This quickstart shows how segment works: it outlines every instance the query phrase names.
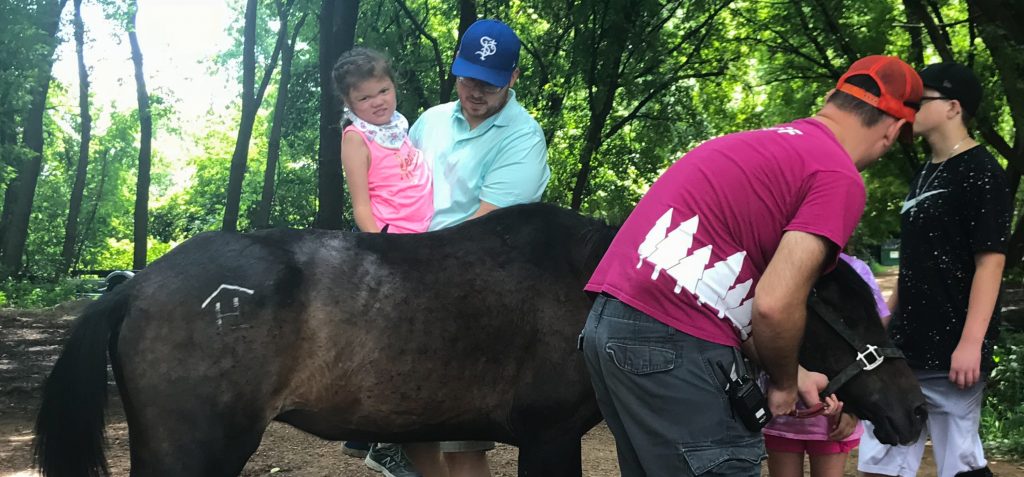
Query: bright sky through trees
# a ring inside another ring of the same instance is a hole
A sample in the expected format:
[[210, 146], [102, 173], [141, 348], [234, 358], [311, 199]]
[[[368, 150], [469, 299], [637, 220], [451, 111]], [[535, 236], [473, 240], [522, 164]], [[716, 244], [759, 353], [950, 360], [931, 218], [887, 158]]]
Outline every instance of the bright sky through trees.
[[[210, 69], [209, 57], [230, 47], [230, 39], [226, 31], [232, 20], [232, 12], [224, 0], [139, 0], [138, 33], [144, 58], [144, 66], [150, 91], [172, 100], [179, 120], [186, 129], [202, 124], [202, 119], [211, 107], [218, 111], [238, 95], [239, 85], [228, 84], [232, 75]], [[105, 18], [99, 4], [92, 2], [83, 2], [83, 19], [87, 32], [86, 64], [90, 67], [90, 78], [94, 104], [104, 108], [113, 103], [118, 110], [130, 110], [137, 107], [135, 86], [127, 37], [123, 30]], [[53, 70], [54, 76], [72, 91], [77, 91], [77, 71], [73, 41], [64, 41], [57, 50], [58, 58]], [[71, 36], [70, 28], [63, 28], [61, 34]], [[73, 9], [67, 8], [64, 13], [69, 17]]]

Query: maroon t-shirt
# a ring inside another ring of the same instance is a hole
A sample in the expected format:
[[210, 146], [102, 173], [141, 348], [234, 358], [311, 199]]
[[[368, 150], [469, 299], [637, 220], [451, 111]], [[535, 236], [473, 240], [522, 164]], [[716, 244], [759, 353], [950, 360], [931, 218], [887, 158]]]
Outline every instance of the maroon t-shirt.
[[623, 225], [587, 285], [586, 290], [611, 294], [625, 303], [685, 333], [715, 343], [737, 347], [749, 332], [753, 291], [786, 230], [796, 230], [823, 236], [842, 249], [858, 222], [866, 202], [863, 182], [851, 159], [826, 126], [810, 118], [766, 129], [737, 133], [713, 139], [692, 150], [670, 167], [652, 186]]

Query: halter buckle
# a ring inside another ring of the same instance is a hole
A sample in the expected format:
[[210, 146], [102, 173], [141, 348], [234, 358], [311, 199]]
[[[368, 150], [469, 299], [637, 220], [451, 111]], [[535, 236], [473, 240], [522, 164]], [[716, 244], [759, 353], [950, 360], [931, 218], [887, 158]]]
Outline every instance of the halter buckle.
[[[872, 370], [884, 362], [884, 357], [877, 352], [878, 347], [873, 345], [868, 344], [863, 352], [857, 353], [857, 360], [863, 364], [863, 370]], [[870, 357], [871, 361], [868, 361]]]

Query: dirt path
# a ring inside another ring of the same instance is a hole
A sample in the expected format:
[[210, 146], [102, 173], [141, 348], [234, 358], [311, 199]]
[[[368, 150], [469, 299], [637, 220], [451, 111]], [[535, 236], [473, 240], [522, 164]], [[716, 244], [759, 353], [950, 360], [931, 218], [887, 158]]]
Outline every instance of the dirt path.
[[[52, 365], [74, 316], [80, 312], [86, 302], [75, 302], [44, 311], [0, 310], [0, 477], [36, 477], [31, 468], [31, 445], [34, 414], [40, 398], [39, 386]], [[361, 461], [341, 455], [339, 443], [324, 441], [283, 424], [273, 423], [268, 429], [259, 448], [243, 471], [242, 476], [282, 475], [318, 477], [337, 476], [376, 477], [380, 475], [368, 470]], [[607, 428], [602, 424], [585, 436], [583, 445], [584, 475], [598, 477], [618, 475], [614, 441]], [[127, 428], [115, 388], [111, 384], [107, 433], [110, 445], [107, 456], [113, 476], [127, 476], [129, 470]], [[515, 477], [517, 449], [500, 444], [497, 449], [489, 454], [494, 477]], [[1024, 476], [1024, 465], [996, 461], [991, 466], [998, 476]], [[926, 452], [926, 461], [919, 476], [930, 477], [936, 475], [930, 454]], [[879, 277], [884, 289], [891, 289], [895, 282], [895, 274]], [[855, 476], [854, 458], [847, 465], [847, 475]]]

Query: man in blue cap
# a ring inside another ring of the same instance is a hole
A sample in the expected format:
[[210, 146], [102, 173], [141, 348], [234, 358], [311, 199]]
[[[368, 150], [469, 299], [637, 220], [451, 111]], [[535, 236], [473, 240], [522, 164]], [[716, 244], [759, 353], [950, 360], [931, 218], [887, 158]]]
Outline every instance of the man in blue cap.
[[456, 77], [458, 100], [431, 108], [422, 114], [410, 130], [410, 139], [433, 167], [435, 214], [429, 230], [445, 228], [485, 214], [497, 208], [539, 201], [550, 176], [547, 160], [547, 148], [542, 128], [518, 102], [512, 88], [521, 74], [518, 67], [520, 40], [508, 25], [496, 20], [485, 19], [473, 23], [464, 34], [451, 71]]
[[[429, 230], [446, 228], [483, 215], [498, 208], [539, 201], [550, 177], [546, 143], [541, 127], [517, 101], [515, 91], [511, 89], [519, 78], [520, 40], [509, 26], [497, 20], [483, 19], [472, 24], [464, 34], [451, 71], [456, 77], [458, 100], [430, 108], [421, 115], [409, 131], [410, 140], [432, 167], [435, 211]], [[423, 476], [490, 477], [486, 451], [494, 448], [494, 442], [459, 441], [454, 442], [408, 444], [402, 447]], [[381, 455], [383, 464], [373, 468], [397, 475], [415, 475], [404, 456], [397, 452], [394, 462], [383, 462], [389, 456]], [[372, 451], [367, 461], [376, 459]]]

